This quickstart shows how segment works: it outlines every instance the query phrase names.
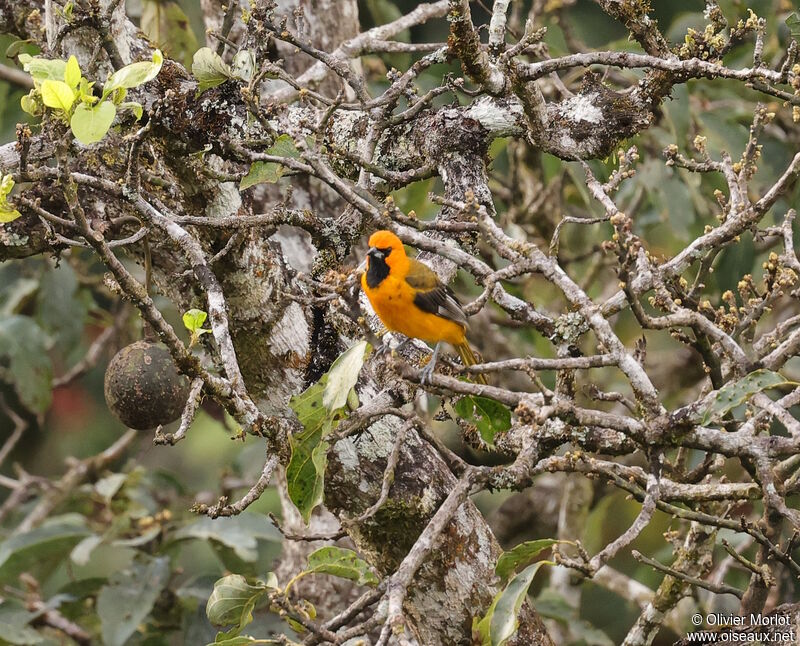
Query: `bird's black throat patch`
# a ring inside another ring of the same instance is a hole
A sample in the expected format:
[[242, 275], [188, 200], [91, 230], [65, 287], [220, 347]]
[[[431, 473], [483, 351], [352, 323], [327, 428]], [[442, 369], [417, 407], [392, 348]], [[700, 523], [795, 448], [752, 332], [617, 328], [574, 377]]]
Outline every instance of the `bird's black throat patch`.
[[371, 255], [369, 261], [369, 265], [366, 278], [367, 285], [371, 288], [375, 288], [390, 274], [390, 268], [383, 256]]

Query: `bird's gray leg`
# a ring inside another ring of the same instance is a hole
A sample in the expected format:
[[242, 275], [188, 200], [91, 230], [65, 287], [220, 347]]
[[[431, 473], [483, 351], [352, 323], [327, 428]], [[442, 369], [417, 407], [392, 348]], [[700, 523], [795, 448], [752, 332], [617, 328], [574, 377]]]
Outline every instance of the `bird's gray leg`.
[[435, 369], [436, 363], [442, 342], [440, 340], [435, 346], [429, 362], [422, 371], [421, 376], [421, 384], [424, 385], [430, 382]]

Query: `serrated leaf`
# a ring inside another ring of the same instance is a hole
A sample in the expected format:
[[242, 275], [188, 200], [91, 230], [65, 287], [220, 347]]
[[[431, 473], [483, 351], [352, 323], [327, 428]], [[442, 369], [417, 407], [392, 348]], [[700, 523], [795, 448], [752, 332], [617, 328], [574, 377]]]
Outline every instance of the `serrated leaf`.
[[562, 541], [556, 539], [539, 539], [520, 543], [510, 550], [504, 552], [498, 559], [495, 570], [496, 574], [504, 580], [519, 566], [528, 562], [537, 556], [544, 550]]
[[511, 411], [504, 405], [494, 400], [479, 396], [466, 396], [459, 400], [454, 407], [457, 414], [463, 418], [475, 424], [482, 438], [488, 445], [492, 446], [496, 435], [511, 429]]
[[30, 74], [37, 83], [41, 83], [45, 80], [50, 80], [63, 81], [65, 77], [66, 65], [66, 61], [55, 59], [51, 60], [38, 57], [33, 57], [26, 53], [22, 53], [17, 57], [24, 70]]
[[159, 73], [163, 63], [163, 53], [158, 49], [153, 52], [152, 60], [133, 63], [126, 66], [114, 72], [107, 80], [103, 88], [103, 98], [107, 97], [113, 90], [120, 88], [128, 89], [137, 87], [146, 83], [154, 79]]
[[715, 419], [723, 416], [746, 401], [754, 395], [767, 389], [786, 384], [792, 383], [779, 373], [764, 369], [759, 369], [732, 383], [728, 383], [717, 392], [703, 416], [701, 424], [705, 425]]
[[318, 549], [309, 555], [305, 572], [310, 573], [325, 573], [353, 581], [360, 585], [368, 585], [373, 586], [378, 584], [378, 577], [370, 570], [369, 565], [352, 550], [333, 546], [329, 546]]
[[356, 384], [362, 367], [371, 349], [367, 341], [360, 341], [350, 347], [335, 360], [328, 372], [328, 378], [324, 388], [323, 397], [323, 404], [329, 412], [334, 412], [346, 405], [349, 394]]
[[186, 68], [190, 65], [192, 55], [197, 49], [197, 41], [188, 18], [182, 9], [176, 2], [157, 0], [143, 0], [140, 24], [142, 30], [152, 42], [158, 45], [172, 59], [181, 61]]
[[72, 89], [78, 88], [81, 78], [81, 71], [76, 57], [73, 54], [68, 60], [65, 69], [64, 82]]
[[41, 94], [44, 105], [51, 108], [60, 109], [67, 113], [73, 105], [75, 98], [75, 92], [62, 80], [55, 80], [47, 79], [42, 82], [41, 89]]
[[219, 579], [215, 584], [206, 606], [207, 617], [212, 624], [219, 625], [236, 625], [240, 629], [252, 621], [252, 612], [257, 602], [268, 593], [269, 589], [266, 584], [250, 585], [242, 575], [232, 574]]
[[0, 380], [13, 386], [22, 404], [34, 413], [43, 413], [49, 408], [52, 398], [52, 365], [48, 354], [50, 339], [30, 317], [16, 315], [0, 319]]
[[170, 574], [169, 561], [167, 557], [149, 559], [143, 562], [135, 562], [128, 568], [114, 573], [109, 579], [109, 583], [102, 588], [97, 598], [97, 612], [101, 623], [103, 642], [106, 646], [123, 646], [149, 614], [167, 582]]
[[486, 614], [479, 622], [476, 618], [473, 622], [473, 632], [480, 646], [504, 646], [516, 632], [519, 625], [519, 611], [527, 596], [528, 589], [539, 568], [543, 565], [552, 563], [545, 561], [540, 561], [529, 566], [519, 574], [512, 578], [505, 588], [496, 594]]
[[791, 35], [795, 38], [800, 38], [800, 16], [797, 12], [793, 12], [786, 18], [785, 23], [789, 29]]
[[83, 103], [77, 106], [70, 122], [71, 129], [77, 140], [86, 146], [101, 140], [109, 130], [116, 115], [116, 107], [109, 101], [103, 101], [94, 106], [89, 106]]
[[203, 47], [196, 51], [192, 61], [192, 73], [198, 82], [198, 92], [201, 93], [208, 89], [218, 86], [234, 76], [233, 71], [216, 52], [207, 47]]

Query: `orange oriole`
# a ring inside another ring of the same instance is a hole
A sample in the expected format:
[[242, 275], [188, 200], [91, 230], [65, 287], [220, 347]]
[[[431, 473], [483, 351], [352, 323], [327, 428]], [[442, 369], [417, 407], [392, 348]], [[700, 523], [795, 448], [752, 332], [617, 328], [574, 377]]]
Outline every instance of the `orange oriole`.
[[[376, 313], [388, 330], [436, 344], [431, 359], [423, 372], [422, 383], [428, 381], [433, 373], [441, 344], [445, 341], [456, 348], [465, 366], [476, 364], [476, 358], [466, 338], [468, 323], [460, 304], [451, 290], [439, 280], [435, 272], [419, 261], [408, 257], [400, 239], [390, 231], [381, 230], [371, 234], [366, 261], [366, 270], [361, 279], [362, 287]], [[476, 382], [487, 384], [483, 375], [476, 375]]]

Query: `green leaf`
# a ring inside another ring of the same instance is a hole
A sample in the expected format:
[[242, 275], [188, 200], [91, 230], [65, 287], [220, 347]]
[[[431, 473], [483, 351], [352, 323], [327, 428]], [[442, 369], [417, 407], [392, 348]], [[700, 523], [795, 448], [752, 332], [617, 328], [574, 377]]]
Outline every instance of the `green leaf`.
[[553, 539], [539, 539], [521, 543], [517, 545], [512, 549], [504, 552], [499, 558], [495, 570], [496, 574], [504, 580], [517, 568], [521, 565], [529, 562], [544, 550], [560, 542], [559, 540]]
[[198, 82], [198, 93], [201, 93], [208, 89], [218, 86], [234, 76], [233, 71], [216, 52], [207, 47], [203, 47], [195, 52], [192, 62], [192, 73]]
[[248, 174], [240, 181], [240, 190], [244, 190], [252, 186], [263, 183], [276, 183], [282, 177], [284, 170], [283, 166], [274, 162], [256, 161], [251, 164]]
[[20, 212], [7, 203], [7, 197], [11, 192], [15, 184], [12, 175], [4, 175], [0, 181], [0, 223], [5, 223], [13, 221], [21, 216]]
[[142, 30], [152, 42], [159, 46], [169, 58], [180, 61], [186, 68], [191, 64], [192, 54], [198, 49], [198, 44], [190, 23], [189, 19], [178, 4], [172, 1], [152, 0], [143, 0], [140, 24]]
[[13, 221], [22, 216], [18, 210], [12, 208], [6, 204], [2, 204], [0, 207], [0, 224], [8, 223]]
[[313, 384], [300, 394], [291, 397], [289, 403], [290, 408], [294, 411], [303, 427], [304, 431], [308, 432], [319, 429], [330, 418], [330, 414], [323, 404], [323, 397], [327, 380], [327, 372], [317, 383]]
[[310, 573], [325, 573], [353, 581], [360, 585], [377, 585], [379, 581], [375, 574], [370, 570], [369, 565], [352, 550], [333, 546], [329, 546], [318, 549], [309, 555], [305, 572]]
[[786, 18], [785, 23], [789, 29], [790, 33], [793, 38], [800, 38], [800, 17], [797, 12], [793, 12]]
[[36, 90], [31, 90], [28, 94], [21, 97], [20, 102], [21, 109], [32, 116], [39, 116], [42, 114], [43, 110], [41, 102], [41, 94]]
[[30, 646], [43, 642], [42, 636], [28, 625], [42, 613], [28, 611], [20, 607], [16, 607], [6, 602], [0, 606], [0, 644], [10, 644], [24, 646]]
[[519, 625], [519, 611], [527, 596], [528, 589], [540, 566], [553, 563], [545, 561], [541, 561], [531, 565], [513, 578], [504, 589], [496, 594], [486, 614], [480, 621], [476, 617], [473, 621], [473, 633], [477, 638], [477, 642], [483, 646], [504, 646], [516, 632]]
[[211, 332], [211, 330], [202, 328], [202, 326], [206, 320], [208, 315], [205, 311], [194, 308], [184, 313], [182, 320], [185, 327], [191, 334], [190, 347], [196, 345], [199, 341], [200, 336]]
[[[302, 393], [291, 398], [289, 404], [305, 429], [290, 438], [292, 454], [286, 471], [288, 495], [307, 524], [314, 508], [322, 502], [324, 490], [324, 476], [327, 463], [327, 451], [330, 444], [323, 440], [337, 425], [353, 388], [365, 356], [370, 348], [364, 341], [354, 345], [338, 357], [329, 371]], [[331, 378], [336, 382], [329, 389]]]
[[161, 525], [157, 524], [152, 527], [137, 535], [130, 538], [122, 538], [111, 541], [110, 544], [115, 547], [139, 547], [152, 541], [161, 534], [162, 530]]
[[601, 629], [593, 626], [585, 620], [579, 619], [571, 624], [574, 634], [578, 637], [580, 641], [588, 646], [614, 646], [614, 641], [610, 639], [608, 635]]
[[208, 314], [204, 311], [199, 309], [193, 308], [184, 313], [182, 319], [184, 325], [189, 332], [194, 333], [198, 332], [205, 333], [212, 331], [207, 329], [201, 329], [207, 318]]
[[77, 565], [83, 566], [88, 564], [92, 553], [96, 547], [102, 543], [102, 537], [97, 535], [92, 535], [85, 538], [76, 545], [72, 550], [70, 554], [70, 560]]
[[0, 181], [0, 200], [5, 200], [10, 193], [13, 189], [15, 183], [11, 175], [4, 175]]
[[292, 455], [287, 470], [287, 490], [290, 498], [300, 512], [304, 522], [308, 524], [312, 512], [315, 507], [322, 503], [324, 491], [324, 476], [327, 465], [327, 452], [330, 444], [321, 440], [323, 433], [322, 429], [310, 433], [304, 432], [291, 439]]
[[28, 532], [14, 535], [0, 543], [0, 583], [16, 584], [18, 576], [23, 572], [29, 572], [36, 576], [51, 574], [55, 567], [68, 556], [72, 549], [90, 533], [85, 526], [75, 524], [73, 520], [65, 520], [61, 517], [54, 517], [47, 523]]
[[83, 103], [79, 104], [75, 110], [70, 122], [71, 130], [78, 141], [86, 146], [101, 140], [109, 130], [116, 115], [116, 108], [111, 101], [103, 101], [94, 106], [89, 106]]
[[492, 446], [496, 435], [511, 429], [511, 412], [509, 408], [494, 400], [479, 396], [466, 396], [456, 402], [454, 409], [459, 416], [475, 424], [482, 438], [488, 445]]
[[284, 157], [295, 158], [299, 158], [300, 154], [291, 136], [287, 134], [283, 134], [276, 138], [272, 146], [267, 150], [267, 154]]
[[51, 389], [52, 379], [52, 365], [48, 354], [50, 339], [30, 317], [16, 315], [0, 319], [0, 381], [13, 385], [21, 403], [33, 413], [44, 413], [50, 406], [52, 395]]
[[19, 54], [18, 59], [24, 70], [30, 74], [37, 83], [41, 83], [45, 80], [63, 81], [65, 77], [66, 67], [67, 63], [62, 60], [51, 60], [37, 57], [33, 57], [26, 53]]
[[65, 69], [64, 81], [73, 90], [77, 88], [81, 79], [81, 71], [76, 57], [73, 54], [68, 60]]
[[74, 269], [67, 263], [61, 263], [56, 267], [48, 266], [41, 276], [40, 287], [37, 299], [37, 321], [45, 332], [55, 341], [55, 347], [63, 349], [66, 358], [79, 344], [83, 335], [86, 318], [88, 313], [90, 296], [84, 291], [79, 291], [79, 284]]
[[161, 51], [157, 49], [153, 53], [152, 61], [143, 61], [130, 64], [114, 72], [107, 80], [103, 88], [103, 100], [114, 90], [121, 88], [129, 89], [137, 87], [150, 81], [158, 75], [163, 63], [163, 55]]
[[360, 341], [350, 347], [335, 360], [328, 372], [328, 376], [323, 393], [323, 404], [329, 412], [334, 412], [346, 405], [349, 394], [356, 384], [362, 367], [371, 349], [367, 341]]
[[715, 419], [723, 416], [747, 400], [754, 395], [767, 389], [786, 384], [793, 383], [780, 374], [766, 369], [759, 369], [732, 383], [727, 384], [718, 390], [711, 403], [704, 413], [701, 424], [705, 425]]
[[[257, 161], [252, 163], [248, 174], [240, 181], [240, 189], [243, 190], [260, 183], [275, 183], [282, 177], [285, 171], [284, 166], [275, 162]], [[296, 147], [292, 138], [289, 135], [285, 134], [279, 136], [271, 147], [267, 149], [266, 154], [283, 157], [299, 158], [300, 154]]]
[[121, 110], [130, 110], [135, 116], [137, 121], [142, 119], [143, 113], [143, 107], [140, 103], [131, 101], [132, 102], [123, 102], [119, 104], [118, 109]]
[[30, 304], [32, 299], [37, 293], [39, 286], [39, 281], [25, 275], [19, 270], [20, 266], [7, 263], [0, 267], [0, 319], [16, 314], [25, 309]]
[[232, 574], [219, 579], [215, 584], [206, 606], [206, 611], [209, 621], [216, 625], [235, 625], [240, 629], [252, 622], [252, 612], [255, 606], [269, 591], [268, 584], [260, 582], [256, 585], [250, 585], [244, 577], [236, 574]]
[[127, 474], [121, 473], [114, 473], [102, 478], [95, 483], [94, 490], [99, 496], [109, 502], [119, 491], [127, 479]]
[[33, 43], [32, 39], [26, 39], [24, 40], [15, 40], [8, 46], [5, 52], [5, 57], [11, 59], [16, 57], [22, 53], [26, 49], [31, 49], [31, 51], [36, 51], [35, 45]]
[[545, 588], [534, 600], [534, 605], [537, 611], [541, 616], [553, 619], [563, 624], [569, 624], [577, 619], [578, 610], [570, 605], [562, 595], [550, 588]]
[[250, 644], [263, 644], [264, 640], [258, 640], [252, 637], [248, 636], [239, 635], [231, 637], [220, 637], [221, 633], [220, 634], [215, 641], [206, 646], [246, 646]]
[[174, 536], [175, 540], [194, 539], [213, 541], [232, 549], [241, 560], [248, 562], [255, 562], [258, 557], [258, 539], [280, 542], [281, 538], [280, 534], [267, 517], [259, 514], [245, 513], [237, 516], [223, 517], [215, 519], [204, 517], [189, 525], [182, 527]]
[[42, 100], [45, 106], [62, 110], [67, 114], [75, 101], [75, 92], [63, 80], [51, 80], [50, 79], [42, 81], [41, 92]]
[[123, 646], [149, 614], [170, 576], [169, 558], [164, 557], [135, 562], [128, 568], [114, 573], [109, 579], [109, 583], [102, 588], [97, 598], [97, 613], [100, 619], [104, 646]]

